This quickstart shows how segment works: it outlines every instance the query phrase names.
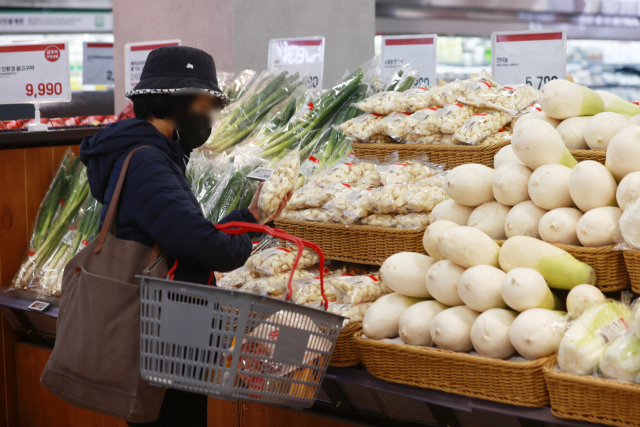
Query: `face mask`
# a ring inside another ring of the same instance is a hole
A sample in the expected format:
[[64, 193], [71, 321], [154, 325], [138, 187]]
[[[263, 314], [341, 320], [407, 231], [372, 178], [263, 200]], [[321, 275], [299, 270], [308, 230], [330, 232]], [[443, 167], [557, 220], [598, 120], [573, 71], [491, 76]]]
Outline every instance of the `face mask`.
[[198, 113], [188, 113], [177, 120], [177, 127], [176, 127], [182, 147], [186, 150], [193, 150], [203, 145], [210, 136], [212, 129], [212, 120], [210, 114]]

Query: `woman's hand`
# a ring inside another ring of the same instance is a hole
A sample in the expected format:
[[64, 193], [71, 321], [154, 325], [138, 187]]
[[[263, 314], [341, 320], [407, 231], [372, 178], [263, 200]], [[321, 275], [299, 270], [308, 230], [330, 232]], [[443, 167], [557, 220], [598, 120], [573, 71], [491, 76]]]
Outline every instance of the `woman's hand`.
[[[250, 204], [248, 208], [250, 212], [254, 217], [258, 223], [262, 223], [261, 218], [258, 207], [258, 202], [260, 195], [264, 182], [259, 185], [258, 189], [254, 195]], [[285, 208], [293, 193], [293, 189], [286, 194], [284, 198], [281, 202], [279, 207], [275, 215], [267, 221], [264, 221], [264, 223], [271, 221], [279, 217]]]

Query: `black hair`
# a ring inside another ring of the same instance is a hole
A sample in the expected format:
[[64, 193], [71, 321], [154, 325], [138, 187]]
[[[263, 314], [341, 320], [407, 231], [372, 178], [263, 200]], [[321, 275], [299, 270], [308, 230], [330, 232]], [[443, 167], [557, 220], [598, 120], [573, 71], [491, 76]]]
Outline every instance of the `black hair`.
[[133, 103], [133, 107], [136, 118], [146, 120], [153, 117], [160, 119], [169, 118], [174, 118], [182, 113], [186, 113], [197, 96], [193, 94], [145, 94], [143, 95], [137, 95], [130, 98]]

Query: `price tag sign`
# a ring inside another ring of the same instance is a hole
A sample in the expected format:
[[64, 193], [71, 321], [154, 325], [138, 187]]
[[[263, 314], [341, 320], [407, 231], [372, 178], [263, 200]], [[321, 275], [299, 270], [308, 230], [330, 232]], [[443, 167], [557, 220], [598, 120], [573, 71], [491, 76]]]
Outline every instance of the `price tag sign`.
[[71, 101], [70, 79], [69, 51], [67, 42], [48, 42], [19, 43], [0, 45], [0, 104], [50, 102]]
[[265, 181], [271, 176], [275, 169], [271, 169], [262, 167], [258, 167], [252, 172], [245, 177], [252, 180], [261, 181]]
[[314, 88], [322, 88], [323, 80], [324, 47], [325, 41], [325, 37], [308, 37], [304, 38], [271, 39], [269, 42], [268, 65], [268, 72], [288, 71], [291, 74], [298, 72], [305, 77], [303, 81]]
[[83, 75], [83, 84], [94, 85], [114, 85], [114, 62], [113, 43], [105, 43], [83, 42], [83, 63], [82, 67]]
[[125, 91], [130, 91], [138, 84], [142, 70], [148, 56], [151, 51], [160, 47], [171, 46], [181, 46], [181, 40], [177, 39], [176, 40], [130, 43], [125, 44]]
[[437, 47], [437, 35], [433, 34], [427, 35], [382, 36], [382, 48], [381, 52], [382, 66], [382, 78], [386, 79], [400, 66], [409, 62], [415, 67], [419, 69], [419, 75], [413, 86], [428, 86], [437, 84], [436, 79]]
[[566, 79], [566, 31], [549, 31], [496, 32], [492, 33], [492, 74], [497, 82], [503, 84], [519, 84], [526, 83], [539, 90], [549, 81], [555, 79]]

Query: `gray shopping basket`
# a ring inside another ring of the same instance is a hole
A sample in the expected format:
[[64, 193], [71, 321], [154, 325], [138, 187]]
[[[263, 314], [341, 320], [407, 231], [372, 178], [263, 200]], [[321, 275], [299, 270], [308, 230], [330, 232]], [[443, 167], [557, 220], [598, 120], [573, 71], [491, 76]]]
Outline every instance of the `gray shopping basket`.
[[[344, 320], [341, 316], [278, 299], [231, 290], [149, 277], [141, 277], [141, 376], [151, 384], [205, 394], [224, 399], [245, 400], [303, 408], [313, 404], [325, 373]], [[317, 245], [288, 235], [284, 232], [253, 224], [250, 228], [259, 230], [297, 243], [301, 254], [304, 245], [317, 250], [322, 264], [325, 259]], [[248, 228], [245, 223], [227, 223], [225, 232], [235, 232], [241, 225], [243, 230]], [[290, 281], [286, 298], [291, 295]]]

